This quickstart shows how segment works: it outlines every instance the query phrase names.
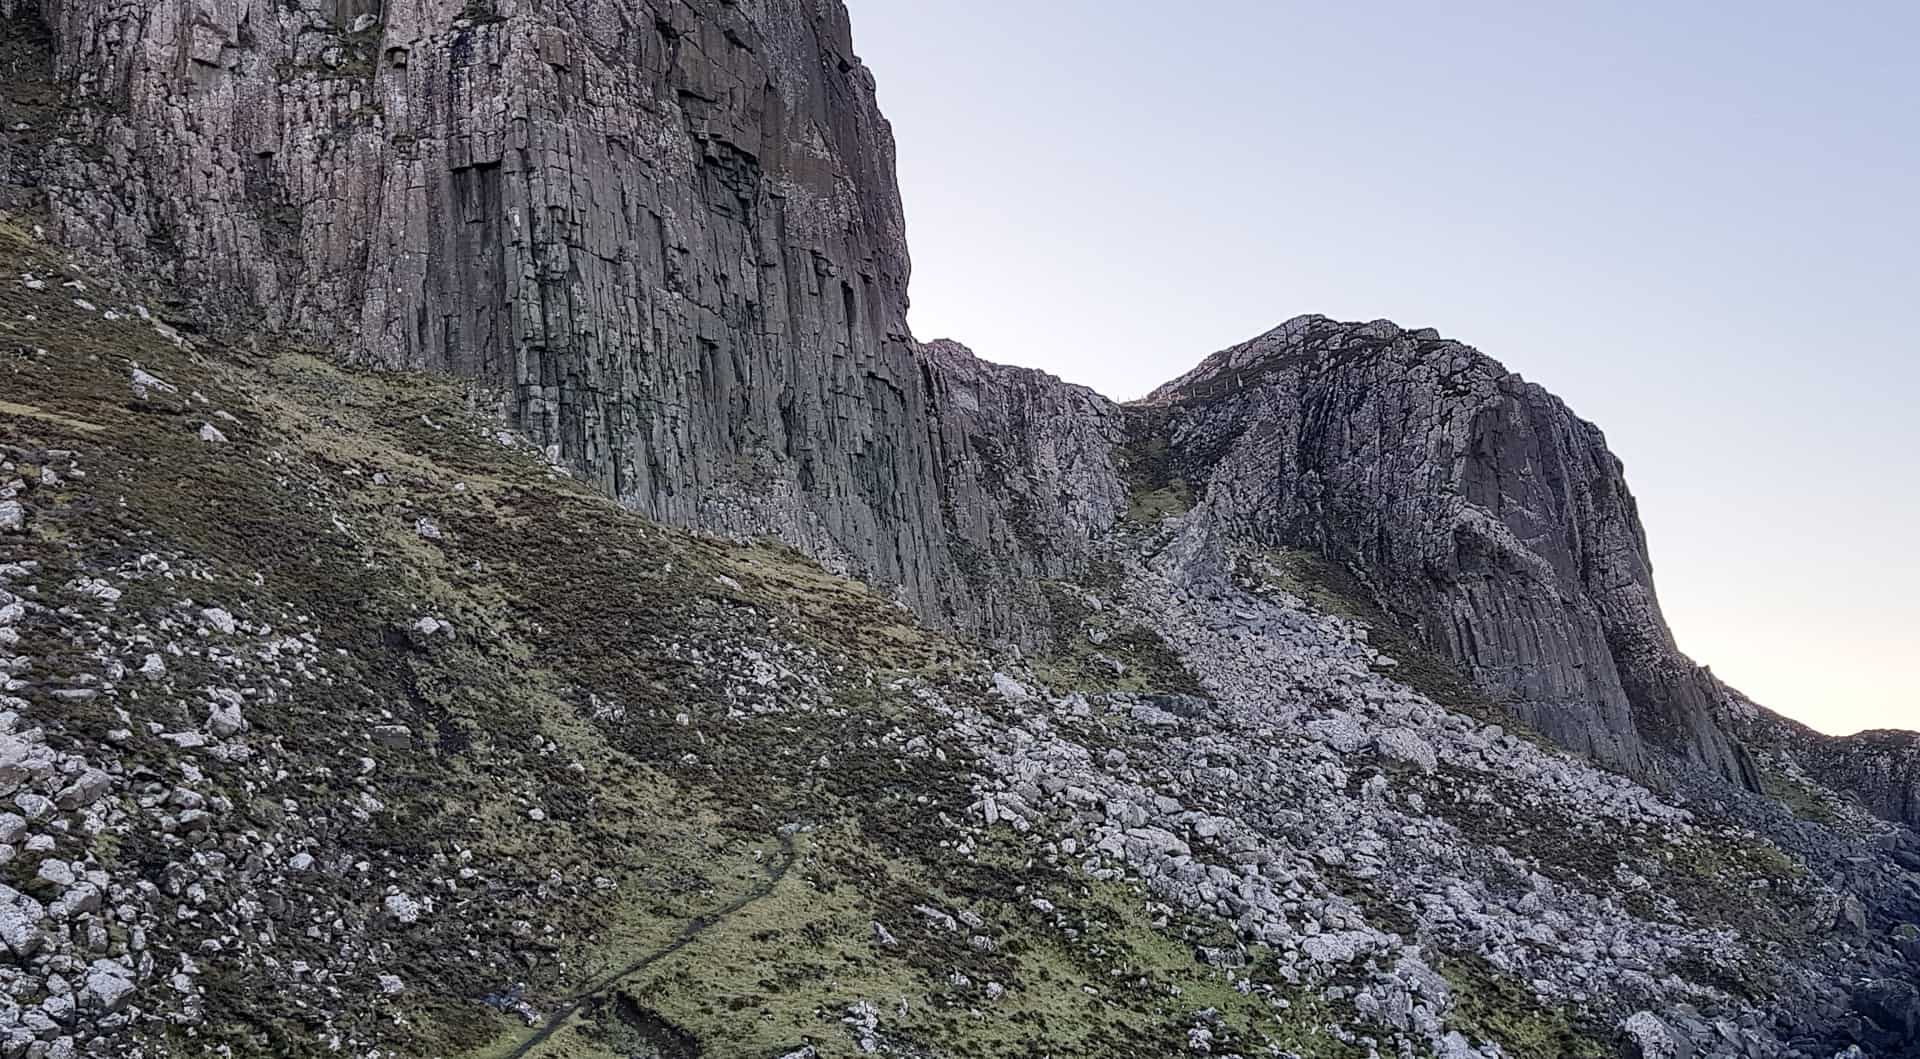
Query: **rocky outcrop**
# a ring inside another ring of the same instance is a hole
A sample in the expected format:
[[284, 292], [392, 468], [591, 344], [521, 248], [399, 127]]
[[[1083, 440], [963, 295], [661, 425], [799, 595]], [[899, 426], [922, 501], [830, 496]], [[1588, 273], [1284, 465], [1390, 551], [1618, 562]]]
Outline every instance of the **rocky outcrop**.
[[1039, 579], [1072, 579], [1084, 573], [1100, 538], [1127, 512], [1128, 492], [1116, 469], [1116, 452], [1126, 439], [1123, 409], [1088, 389], [1064, 383], [1046, 373], [985, 362], [954, 341], [933, 341], [922, 346], [927, 402], [947, 544], [968, 601], [945, 609], [983, 614], [990, 628], [1023, 630], [1031, 643], [1046, 636], [1033, 619], [1045, 613], [1046, 601], [1034, 582]]
[[1843, 737], [1830, 736], [1764, 708], [1733, 688], [1720, 685], [1723, 713], [1739, 738], [1749, 745], [1783, 759], [1790, 768], [1828, 788], [1851, 795], [1875, 815], [1920, 831], [1920, 733], [1895, 730], [1870, 730]]
[[1650, 748], [1677, 753], [1744, 785], [1758, 784], [1750, 762], [1714, 721], [1716, 694], [1711, 678], [1680, 655], [1658, 609], [1644, 534], [1620, 466], [1597, 427], [1576, 418], [1558, 399], [1466, 345], [1382, 321], [1361, 325], [1305, 316], [1220, 354], [1151, 395], [1146, 404], [1163, 412], [1169, 445], [1186, 478], [1203, 489], [1204, 503], [1237, 537], [1311, 548], [1355, 570], [1389, 611], [1499, 696], [1510, 709], [1559, 742], [1638, 772], [1648, 767]]
[[932, 546], [897, 527], [936, 520], [926, 448], [903, 442], [923, 416], [904, 320], [907, 262], [887, 128], [872, 104], [871, 78], [853, 57], [839, 4], [338, 2], [125, 4], [50, 0], [40, 6], [57, 37], [58, 77], [76, 103], [64, 131], [72, 144], [45, 159], [50, 211], [61, 239], [172, 278], [210, 321], [254, 320], [384, 366], [458, 371], [506, 388], [516, 422], [582, 475], [641, 510], [667, 520], [747, 533], [771, 528], [821, 555], [858, 558], [888, 579], [927, 594], [940, 575]]
[[[1152, 522], [1137, 503], [1061, 631], [1128, 663], [1129, 686], [928, 633], [886, 600], [783, 549], [673, 532], [563, 478], [455, 381], [342, 371], [275, 344], [187, 343], [111, 280], [73, 268], [0, 214], [0, 327], [11, 339], [0, 454], [0, 1054], [158, 1059], [183, 1054], [469, 1056], [511, 1036], [533, 1057], [569, 1040], [678, 1055], [994, 1055], [1009, 1042], [1057, 1055], [1348, 1054], [1366, 1037], [1392, 1055], [1605, 1054], [1616, 1026], [1649, 1024], [1687, 1054], [1783, 1059], [1914, 1055], [1920, 848], [1853, 812], [1816, 822], [1702, 779], [1703, 798], [1648, 787], [1426, 698], [1383, 664], [1371, 630], [1236, 567], [1261, 564], [1208, 507]], [[960, 443], [1074, 478], [1105, 465], [1104, 434], [1048, 429], [1051, 420], [1110, 424], [1113, 412], [1091, 395], [942, 346], [929, 389]], [[984, 456], [948, 484], [985, 506], [1031, 503], [1043, 518], [1099, 517], [1079, 494], [1046, 496]], [[1025, 529], [981, 520], [982, 538], [1011, 549]], [[755, 977], [752, 1019], [730, 1002]]]
[[1811, 772], [1825, 785], [1852, 793], [1879, 816], [1920, 830], [1920, 736], [1911, 731], [1873, 730], [1838, 739], [1826, 738], [1809, 745], [1803, 754]]
[[[685, 1053], [785, 1054], [838, 1044], [885, 1056], [978, 1052], [981, 1030], [1063, 1054], [1321, 1053], [1322, 1039], [1460, 1057], [1515, 1031], [1545, 1049], [1630, 1037], [1686, 1054], [1911, 1056], [1920, 1037], [1920, 836], [1874, 819], [1822, 783], [1913, 823], [1914, 738], [1825, 740], [1744, 705], [1678, 651], [1661, 618], [1632, 497], [1598, 430], [1493, 361], [1431, 332], [1303, 318], [1229, 351], [1135, 406], [906, 334], [906, 257], [889, 140], [836, 0], [38, 0], [3, 0], [0, 160], [0, 215], [1, 322], [14, 350], [0, 429], [0, 797], [1, 1053], [156, 1056], [188, 1039], [231, 1054], [468, 1054], [525, 1021], [616, 1044], [651, 1026]], [[1424, 645], [1559, 742], [1666, 784], [1649, 786], [1544, 746], [1494, 713], [1432, 696], [1389, 653], [1430, 665]], [[1272, 546], [1313, 550], [1359, 581], [1360, 617], [1297, 594]], [[473, 407], [472, 386], [339, 370], [288, 348], [287, 337], [377, 366], [455, 372], [502, 394], [506, 422]], [[660, 953], [676, 954], [662, 1010], [588, 1002]], [[751, 906], [764, 983], [742, 1021], [738, 952], [703, 935]], [[891, 602], [779, 549], [664, 530], [658, 520], [739, 536], [772, 534], [888, 588]], [[51, 240], [183, 293], [166, 321], [142, 295], [51, 251]], [[948, 627], [1055, 649], [1030, 662], [924, 633], [895, 603]], [[1207, 993], [1203, 1011], [1166, 1004], [1187, 982]], [[652, 521], [554, 474], [551, 461]], [[773, 885], [799, 863], [810, 885]]]

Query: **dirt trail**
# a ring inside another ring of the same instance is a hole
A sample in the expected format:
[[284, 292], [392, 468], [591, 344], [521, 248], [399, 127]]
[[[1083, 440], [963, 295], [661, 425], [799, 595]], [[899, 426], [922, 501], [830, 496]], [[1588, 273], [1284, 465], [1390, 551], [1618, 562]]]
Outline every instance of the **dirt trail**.
[[780, 850], [766, 878], [754, 888], [717, 910], [689, 921], [671, 942], [638, 958], [624, 967], [611, 972], [567, 997], [563, 1006], [553, 1011], [539, 1030], [507, 1055], [504, 1059], [523, 1059], [531, 1054], [572, 1018], [583, 1005], [609, 991], [620, 982], [684, 948], [737, 913], [768, 896], [785, 876], [794, 861], [795, 845], [793, 835], [783, 830], [779, 836]]

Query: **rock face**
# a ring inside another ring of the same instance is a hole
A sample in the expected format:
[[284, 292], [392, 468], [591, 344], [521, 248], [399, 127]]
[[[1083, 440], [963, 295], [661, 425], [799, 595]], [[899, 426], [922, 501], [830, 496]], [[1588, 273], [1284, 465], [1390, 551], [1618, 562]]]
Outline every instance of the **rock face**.
[[[0, 799], [0, 1054], [171, 1056], [185, 1038], [225, 1053], [467, 1055], [521, 1021], [701, 1054], [974, 1054], [1014, 1040], [1058, 1054], [1498, 1054], [1637, 1042], [1647, 1054], [1893, 1058], [1920, 1049], [1920, 835], [1870, 816], [1916, 822], [1916, 737], [1889, 732], [1831, 741], [1758, 709], [1680, 655], [1661, 618], [1633, 500], [1598, 430], [1488, 358], [1430, 332], [1302, 318], [1227, 352], [1135, 406], [906, 334], [906, 257], [887, 135], [836, 0], [160, 0], [0, 0], [0, 333], [9, 337], [0, 444]], [[675, 956], [654, 1012], [576, 974], [643, 938], [676, 939], [630, 965]], [[739, 1018], [737, 947], [707, 933], [750, 910], [757, 957], [780, 973]], [[1512, 730], [1453, 669], [1561, 743], [1665, 783], [1646, 785]], [[661, 526], [778, 537], [885, 590], [839, 581], [790, 551]], [[1334, 601], [1293, 576], [1302, 550], [1360, 583]], [[453, 373], [442, 380], [334, 370], [303, 352], [317, 343], [365, 364]], [[1040, 648], [1033, 658], [926, 633], [898, 605], [940, 625]]]
[[1829, 788], [1848, 793], [1874, 814], [1920, 831], [1920, 735], [1910, 731], [1884, 730], [1866, 731], [1844, 737], [1829, 736], [1765, 709], [1735, 690], [1722, 685], [1723, 711], [1736, 735], [1748, 745], [1779, 758], [1804, 775]]
[[1386, 609], [1463, 666], [1518, 714], [1563, 744], [1637, 771], [1647, 767], [1649, 745], [1677, 753], [1749, 787], [1758, 784], [1751, 765], [1712, 717], [1717, 694], [1710, 677], [1680, 655], [1657, 607], [1645, 537], [1619, 464], [1596, 427], [1575, 417], [1561, 401], [1468, 346], [1382, 321], [1360, 325], [1304, 316], [1220, 354], [1150, 396], [1149, 404], [1166, 410], [1167, 441], [1186, 479], [1204, 487], [1204, 502], [1235, 536], [1267, 543], [1308, 546], [1360, 572]]
[[1125, 441], [1124, 413], [1118, 406], [1086, 388], [1067, 385], [1045, 373], [984, 362], [956, 342], [936, 341], [922, 345], [926, 392], [948, 551], [960, 576], [958, 602], [943, 607], [948, 613], [980, 613], [989, 629], [1033, 630], [1032, 617], [1044, 612], [1045, 602], [1033, 583], [1040, 578], [1071, 579], [1084, 573], [1095, 544], [1127, 511], [1128, 491], [1116, 469], [1116, 451]]
[[1920, 830], [1920, 736], [1908, 731], [1881, 730], [1864, 732], [1841, 739], [1822, 738], [1811, 743], [1805, 752], [1812, 770], [1826, 784], [1852, 793], [1877, 814]]
[[161, 273], [197, 295], [208, 320], [253, 319], [383, 366], [454, 371], [503, 387], [516, 422], [575, 470], [642, 511], [670, 521], [749, 533], [775, 528], [809, 551], [845, 558], [926, 598], [945, 571], [927, 527], [939, 528], [927, 447], [918, 443], [922, 390], [903, 318], [908, 267], [888, 129], [873, 105], [872, 79], [851, 53], [845, 12], [837, 2], [558, 3], [340, 0], [125, 3], [48, 0], [38, 7], [57, 38], [57, 79], [77, 106], [43, 165], [55, 228], [65, 242]]
[[530, 4], [506, 0], [308, 0], [270, 5], [242, 0], [166, 0], [150, 8], [97, 0], [6, 1], [18, 34], [52, 27], [53, 80], [68, 100], [56, 144], [36, 144], [35, 173], [60, 240], [194, 290], [206, 325], [252, 321], [376, 365], [467, 374], [505, 391], [511, 420], [575, 472], [650, 517], [727, 534], [773, 533], [834, 566], [886, 584], [939, 623], [1023, 639], [1038, 594], [983, 594], [985, 571], [1058, 574], [1123, 502], [1111, 470], [1108, 403], [1042, 375], [981, 365], [956, 345], [917, 350], [905, 327], [908, 260], [889, 129], [875, 106], [873, 79], [855, 56], [840, 0], [667, 0]]

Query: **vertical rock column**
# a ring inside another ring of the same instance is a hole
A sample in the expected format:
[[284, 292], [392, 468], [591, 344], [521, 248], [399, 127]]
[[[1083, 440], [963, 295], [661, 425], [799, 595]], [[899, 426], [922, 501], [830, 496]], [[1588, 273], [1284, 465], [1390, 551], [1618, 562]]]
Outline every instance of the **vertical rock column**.
[[872, 78], [853, 56], [845, 11], [836, 0], [563, 0], [157, 0], [41, 0], [69, 110], [61, 146], [44, 159], [52, 218], [62, 241], [174, 279], [209, 328], [261, 327], [381, 366], [458, 372], [502, 387], [517, 422], [581, 475], [651, 516], [715, 531], [774, 533], [842, 567], [898, 587], [935, 619], [969, 620], [938, 608], [953, 596], [921, 377], [905, 324], [908, 269], [890, 133], [874, 104]]

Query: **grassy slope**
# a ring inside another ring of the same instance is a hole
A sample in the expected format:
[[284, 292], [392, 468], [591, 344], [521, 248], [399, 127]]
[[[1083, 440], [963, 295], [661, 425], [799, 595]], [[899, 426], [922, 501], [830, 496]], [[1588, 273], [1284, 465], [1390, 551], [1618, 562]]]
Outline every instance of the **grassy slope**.
[[[164, 1054], [323, 1054], [331, 1031], [399, 1055], [507, 1056], [530, 1033], [478, 1001], [516, 982], [545, 1011], [701, 924], [697, 939], [594, 995], [532, 1055], [584, 1057], [697, 1047], [706, 1055], [773, 1056], [810, 1042], [824, 1055], [855, 1054], [841, 1017], [856, 999], [878, 1006], [886, 1039], [958, 1056], [1151, 1053], [1180, 1046], [1194, 1010], [1218, 1008], [1230, 1033], [1271, 1036], [1310, 1054], [1344, 1054], [1301, 1008], [1281, 1014], [1231, 989], [1177, 934], [1150, 928], [1144, 896], [1002, 848], [958, 854], [940, 817], [965, 814], [967, 748], [919, 757], [903, 745], [940, 727], [893, 677], [977, 697], [985, 670], [967, 650], [922, 631], [889, 602], [774, 545], [730, 544], [665, 530], [614, 507], [493, 436], [462, 383], [351, 371], [291, 350], [180, 349], [138, 317], [109, 321], [97, 309], [133, 300], [98, 288], [61, 289], [62, 268], [11, 219], [1, 218], [0, 443], [24, 470], [74, 450], [88, 477], [30, 492], [31, 536], [7, 540], [8, 557], [41, 560], [49, 582], [130, 568], [145, 554], [192, 572], [192, 598], [317, 636], [327, 679], [248, 706], [252, 742], [279, 771], [186, 754], [136, 729], [119, 751], [101, 750], [106, 732], [127, 722], [112, 696], [78, 707], [30, 691], [30, 717], [57, 743], [110, 754], [157, 777], [180, 776], [187, 758], [236, 804], [233, 824], [288, 848], [312, 848], [418, 893], [470, 863], [486, 882], [447, 897], [442, 915], [404, 932], [377, 921], [378, 893], [348, 869], [302, 879], [277, 919], [277, 973], [237, 955], [204, 958], [207, 1023], [192, 1035], [148, 1025], [146, 1042]], [[172, 728], [192, 725], [219, 673], [216, 657], [189, 644], [162, 689], [125, 705]], [[123, 645], [42, 622], [22, 645], [51, 677], [77, 680]], [[139, 833], [90, 851], [112, 873], [148, 877], [191, 854], [192, 838]], [[131, 640], [180, 607], [181, 583], [135, 578], [113, 612], [88, 612]], [[919, 903], [981, 916], [991, 952], [913, 911]], [[178, 388], [138, 400], [128, 384], [135, 363]], [[154, 948], [195, 948], [195, 925], [161, 923]], [[330, 988], [305, 987], [284, 969], [295, 958], [334, 973]], [[375, 723], [408, 724], [412, 746], [386, 748], [365, 735]], [[782, 831], [797, 828], [791, 869], [771, 882]], [[401, 996], [364, 1001], [383, 972], [409, 983]], [[451, 636], [408, 632], [423, 614], [451, 622]], [[376, 791], [378, 811], [326, 810]], [[713, 912], [764, 890], [766, 895], [708, 927]], [[38, 292], [11, 281], [29, 270], [54, 281]], [[308, 922], [333, 924], [325, 941], [302, 937]], [[1043, 917], [1029, 903], [1041, 891], [1059, 908]], [[901, 944], [879, 944], [872, 923], [885, 923]], [[229, 441], [199, 440], [209, 422]]]

